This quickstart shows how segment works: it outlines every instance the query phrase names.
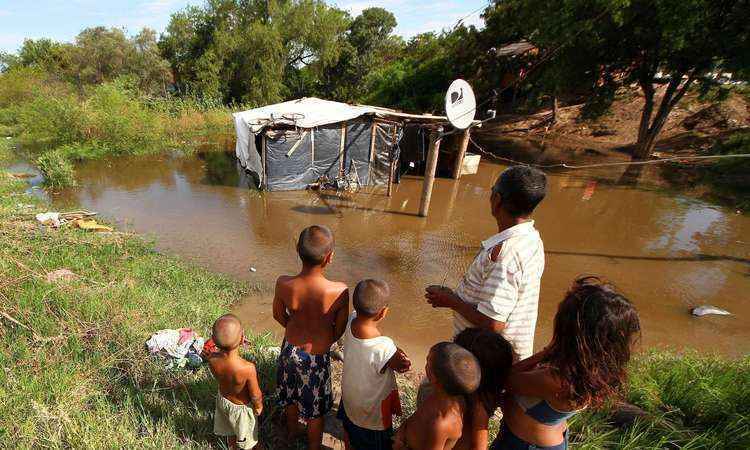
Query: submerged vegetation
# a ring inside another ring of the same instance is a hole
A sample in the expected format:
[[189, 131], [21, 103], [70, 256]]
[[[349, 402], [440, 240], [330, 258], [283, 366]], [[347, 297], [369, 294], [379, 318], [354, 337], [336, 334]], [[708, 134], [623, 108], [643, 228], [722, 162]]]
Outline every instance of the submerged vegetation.
[[72, 83], [56, 80], [51, 76], [35, 68], [21, 68], [0, 74], [0, 124], [6, 133], [15, 137], [21, 149], [37, 162], [51, 186], [60, 187], [76, 184], [73, 163], [115, 155], [151, 153], [175, 148], [189, 149], [231, 132], [231, 122], [228, 108], [215, 103], [165, 97], [153, 98], [146, 96], [127, 78], [119, 78], [113, 81], [77, 89]]
[[[136, 236], [123, 233], [90, 234], [74, 228], [38, 229], [32, 215], [44, 209], [44, 203], [24, 193], [25, 184], [1, 172], [0, 181], [0, 348], [0, 446], [63, 448], [143, 447], [148, 448], [201, 448], [218, 445], [211, 422], [216, 386], [206, 368], [196, 372], [172, 371], [148, 357], [142, 344], [154, 330], [190, 326], [205, 336], [212, 321], [242, 298], [246, 290], [239, 283], [155, 252], [151, 244]], [[643, 409], [635, 420], [618, 418], [617, 408], [584, 412], [571, 422], [572, 442], [578, 448], [631, 448], [742, 449], [750, 447], [750, 357], [733, 361], [713, 357], [656, 352], [639, 355], [633, 363], [626, 400]], [[261, 433], [270, 448], [278, 448], [274, 403], [275, 358], [263, 348], [279, 344], [266, 336], [255, 336], [245, 355], [257, 362], [267, 402]], [[76, 275], [68, 280], [49, 281], [47, 274], [65, 267]], [[414, 392], [407, 388], [404, 393], [405, 411], [413, 410]], [[10, 141], [0, 140], [0, 160], [9, 157]]]

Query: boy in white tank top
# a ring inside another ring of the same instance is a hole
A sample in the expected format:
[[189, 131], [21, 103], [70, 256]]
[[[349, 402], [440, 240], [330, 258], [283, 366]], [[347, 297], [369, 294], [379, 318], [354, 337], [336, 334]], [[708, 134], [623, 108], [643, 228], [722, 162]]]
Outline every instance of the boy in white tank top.
[[395, 377], [395, 372], [403, 373], [409, 370], [411, 364], [405, 353], [396, 347], [392, 339], [382, 335], [377, 327], [387, 314], [388, 306], [389, 287], [384, 281], [367, 279], [359, 282], [354, 291], [353, 299], [354, 311], [350, 316], [344, 336], [344, 364], [342, 384], [342, 399], [338, 414], [343, 423], [346, 435], [345, 441], [347, 449], [362, 450], [390, 450], [393, 433], [392, 416], [401, 414], [401, 407]]

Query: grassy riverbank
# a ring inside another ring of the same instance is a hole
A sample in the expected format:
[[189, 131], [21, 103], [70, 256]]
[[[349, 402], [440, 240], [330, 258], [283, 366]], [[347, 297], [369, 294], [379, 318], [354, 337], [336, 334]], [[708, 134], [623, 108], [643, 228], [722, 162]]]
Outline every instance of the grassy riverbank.
[[[195, 373], [171, 372], [145, 355], [142, 342], [156, 329], [189, 326], [205, 333], [212, 320], [242, 298], [247, 288], [234, 281], [155, 252], [151, 244], [136, 236], [118, 233], [92, 234], [66, 227], [58, 231], [37, 226], [32, 215], [45, 209], [45, 205], [22, 192], [25, 184], [0, 170], [0, 313], [0, 412], [0, 448], [14, 447], [75, 448], [202, 448], [219, 445], [211, 432], [213, 404], [216, 387], [205, 368]], [[581, 448], [750, 448], [750, 359], [727, 361], [696, 356], [681, 357], [656, 352], [639, 357], [634, 364], [627, 399], [649, 414], [632, 427], [620, 429], [612, 425], [612, 411], [582, 413], [571, 423], [573, 444]], [[262, 431], [271, 448], [278, 448], [272, 421], [274, 358], [260, 349], [275, 344], [263, 336], [254, 338], [248, 356], [257, 360], [268, 400]], [[47, 274], [64, 267], [78, 275], [71, 281], [48, 282]], [[10, 141], [0, 140], [0, 163], [8, 157]], [[412, 395], [407, 394], [407, 410], [413, 408]]]
[[49, 185], [58, 187], [75, 184], [75, 162], [115, 155], [151, 153], [174, 149], [190, 150], [211, 143], [233, 132], [229, 108], [215, 102], [167, 97], [151, 97], [141, 92], [132, 82], [125, 78], [112, 82], [78, 88], [72, 84], [55, 79], [52, 75], [30, 68], [19, 68], [0, 74], [0, 137], [13, 136], [30, 158], [34, 159], [47, 176]]

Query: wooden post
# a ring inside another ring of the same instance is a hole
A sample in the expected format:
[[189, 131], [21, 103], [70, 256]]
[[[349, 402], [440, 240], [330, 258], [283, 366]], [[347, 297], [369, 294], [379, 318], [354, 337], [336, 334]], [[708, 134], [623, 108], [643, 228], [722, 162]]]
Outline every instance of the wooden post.
[[396, 125], [393, 125], [393, 131], [391, 137], [391, 144], [389, 150], [389, 172], [387, 190], [387, 196], [390, 197], [392, 196], [392, 189], [394, 173], [394, 162], [393, 157], [394, 153], [393, 150], [396, 144]]
[[462, 132], [462, 136], [459, 147], [457, 152], [453, 170], [452, 178], [456, 180], [460, 178], [464, 160], [468, 146], [469, 141], [470, 137], [470, 129], [468, 128]]
[[444, 129], [440, 127], [437, 130], [432, 132], [430, 136], [430, 142], [427, 159], [427, 165], [425, 171], [422, 193], [419, 212], [419, 216], [426, 217], [428, 213], [437, 165], [442, 130]]
[[344, 162], [345, 152], [346, 127], [346, 122], [343, 122], [341, 128], [341, 136], [339, 152], [340, 167], [339, 174], [340, 177], [343, 177], [345, 172]]
[[369, 157], [368, 166], [368, 179], [370, 178], [369, 175], [372, 168], [372, 164], [375, 159], [375, 144], [376, 140], [377, 126], [375, 121], [373, 121], [371, 127], [370, 153]]
[[263, 171], [261, 185], [266, 190], [268, 186], [267, 175], [266, 158], [266, 130], [262, 130], [262, 135], [261, 143], [262, 149], [262, 169]]

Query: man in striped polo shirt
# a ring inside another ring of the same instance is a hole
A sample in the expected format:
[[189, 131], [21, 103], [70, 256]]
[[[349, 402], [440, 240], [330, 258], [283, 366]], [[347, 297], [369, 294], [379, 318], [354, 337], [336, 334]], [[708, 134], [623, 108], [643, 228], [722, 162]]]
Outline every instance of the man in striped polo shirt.
[[445, 307], [454, 310], [454, 334], [468, 327], [480, 327], [500, 333], [512, 343], [521, 360], [532, 355], [534, 334], [537, 319], [540, 284], [545, 262], [543, 243], [530, 215], [546, 195], [546, 177], [542, 171], [526, 166], [513, 166], [503, 171], [493, 186], [490, 200], [491, 212], [498, 224], [498, 233], [481, 242], [480, 250], [455, 291], [443, 286], [429, 286], [425, 297], [433, 307]]

